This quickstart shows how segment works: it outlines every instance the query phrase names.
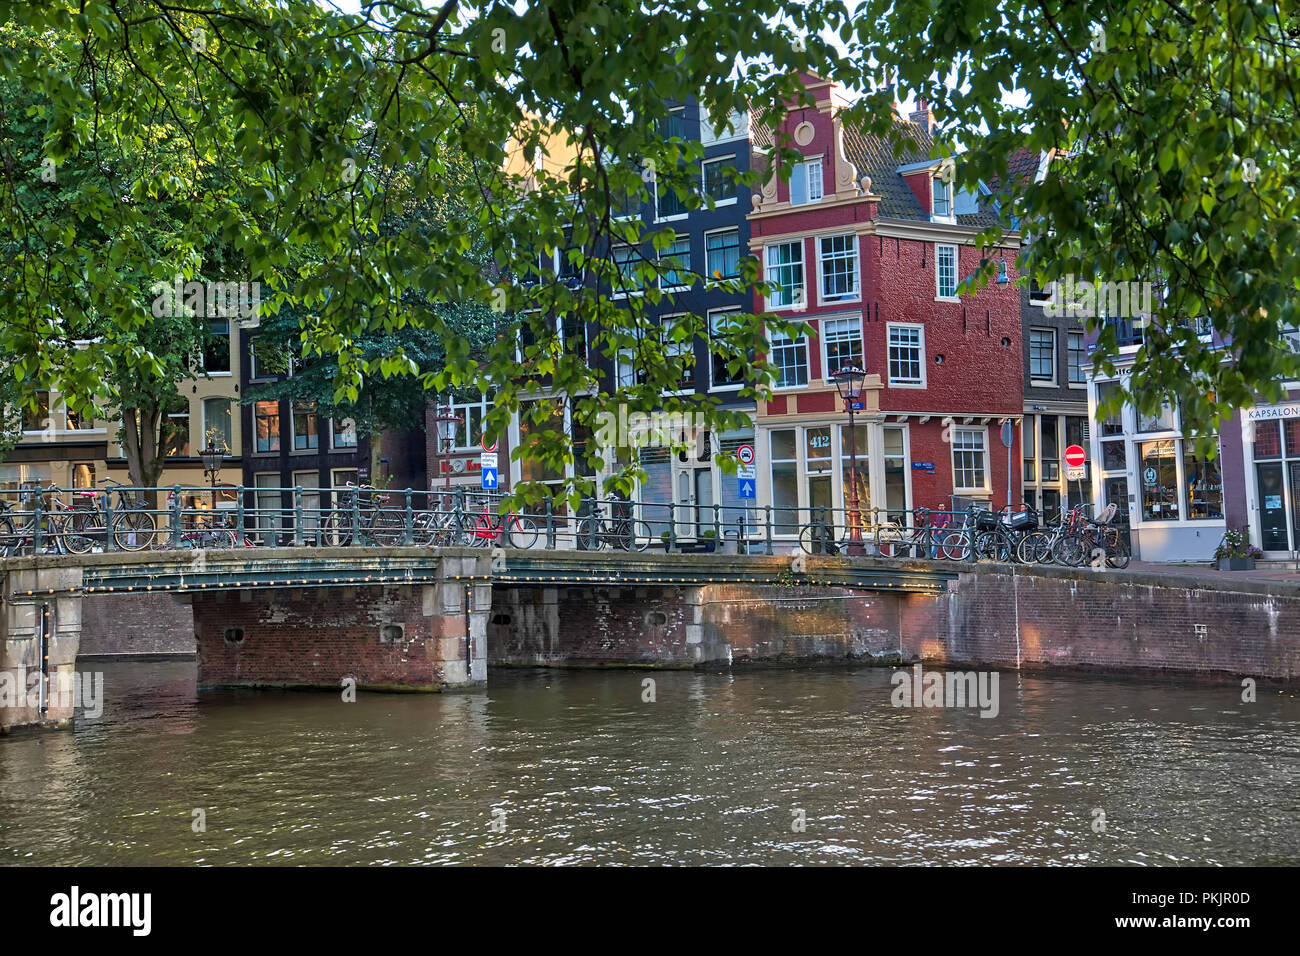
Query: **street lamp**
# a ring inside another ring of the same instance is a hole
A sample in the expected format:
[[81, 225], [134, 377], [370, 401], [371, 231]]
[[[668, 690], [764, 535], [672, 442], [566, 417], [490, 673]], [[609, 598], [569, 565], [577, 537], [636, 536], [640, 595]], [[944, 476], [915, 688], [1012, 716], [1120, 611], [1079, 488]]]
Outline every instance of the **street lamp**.
[[861, 555], [865, 553], [861, 537], [859, 507], [857, 487], [855, 429], [855, 412], [861, 401], [862, 389], [867, 373], [860, 367], [849, 365], [840, 368], [831, 375], [841, 399], [847, 405], [850, 427], [849, 436], [850, 472], [851, 487], [850, 492], [850, 537], [847, 549], [849, 555]]
[[455, 437], [456, 427], [463, 422], [463, 417], [454, 413], [452, 408], [449, 404], [446, 408], [437, 409], [433, 419], [437, 424], [438, 435], [442, 445], [442, 465], [445, 475], [445, 490], [449, 493], [451, 489], [450, 476], [451, 472], [450, 459], [451, 444]]
[[211, 494], [214, 524], [216, 519], [215, 512], [217, 508], [216, 493], [216, 483], [218, 474], [224, 461], [224, 452], [215, 446], [214, 440], [210, 438], [207, 447], [201, 452], [199, 456], [204, 466], [204, 477], [210, 477], [212, 491]]

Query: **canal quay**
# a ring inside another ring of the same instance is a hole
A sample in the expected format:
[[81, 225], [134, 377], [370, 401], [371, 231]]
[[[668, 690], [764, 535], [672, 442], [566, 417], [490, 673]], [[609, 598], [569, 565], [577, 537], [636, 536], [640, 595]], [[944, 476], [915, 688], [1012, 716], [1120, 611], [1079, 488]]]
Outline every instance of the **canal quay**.
[[1090, 570], [815, 556], [523, 553], [398, 548], [123, 554], [15, 558], [5, 562], [6, 675], [23, 675], [16, 650], [44, 647], [33, 709], [6, 708], [11, 734], [0, 738], [0, 858], [9, 865], [454, 864], [843, 864], [1141, 866], [1295, 865], [1300, 851], [1294, 794], [1300, 779], [1300, 701], [1296, 693], [1300, 589], [1288, 570], [1222, 575], [1186, 568]]

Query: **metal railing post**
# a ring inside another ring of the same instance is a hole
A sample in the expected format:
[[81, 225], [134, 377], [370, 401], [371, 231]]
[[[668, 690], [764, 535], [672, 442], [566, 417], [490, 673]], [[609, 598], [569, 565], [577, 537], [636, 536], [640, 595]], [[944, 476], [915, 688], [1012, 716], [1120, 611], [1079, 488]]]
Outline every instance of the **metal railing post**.
[[409, 486], [405, 491], [404, 535], [404, 544], [410, 547], [413, 543], [413, 519], [412, 496], [412, 490]]
[[235, 517], [237, 538], [237, 544], [243, 546], [246, 540], [245, 527], [245, 507], [244, 500], [245, 488], [241, 484], [237, 489], [236, 513]]
[[596, 500], [594, 497], [589, 499], [588, 532], [588, 541], [589, 549], [594, 551], [596, 547], [597, 535], [596, 522], [597, 518], [596, 509]]
[[748, 554], [745, 538], [745, 513], [743, 512], [738, 516], [737, 551], [738, 554]]
[[351, 504], [351, 533], [350, 544], [357, 545], [360, 543], [360, 510], [359, 501], [361, 490], [359, 486], [353, 490]]
[[976, 509], [974, 505], [968, 505], [969, 544], [968, 561], [973, 564], [977, 562], [978, 558], [976, 546], [978, 531], [976, 513]]
[[302, 490], [301, 486], [295, 486], [293, 490], [294, 532], [294, 546], [299, 547], [303, 545], [302, 532]]
[[43, 490], [38, 483], [34, 493], [33, 504], [33, 545], [34, 553], [39, 555], [43, 548], [44, 534], [43, 523], [44, 519], [43, 512]]
[[117, 548], [115, 537], [113, 532], [114, 518], [112, 487], [105, 492], [104, 516], [105, 526], [104, 550], [115, 552]]
[[675, 502], [669, 502], [668, 507], [668, 550], [671, 551], [677, 544], [675, 529], [676, 523], [675, 511], [676, 509]]
[[179, 549], [181, 545], [182, 508], [181, 489], [179, 484], [173, 484], [172, 489], [171, 520], [172, 524], [172, 546]]
[[717, 547], [721, 548], [722, 544], [722, 538], [720, 518], [720, 506], [716, 502], [713, 506], [713, 512], [714, 536], [717, 543]]
[[770, 556], [774, 554], [773, 543], [772, 511], [771, 504], [765, 506], [765, 526], [766, 548], [766, 554]]
[[553, 501], [548, 494], [545, 503], [545, 519], [546, 541], [545, 548], [549, 550], [554, 550], [556, 546], [556, 534], [553, 505]]

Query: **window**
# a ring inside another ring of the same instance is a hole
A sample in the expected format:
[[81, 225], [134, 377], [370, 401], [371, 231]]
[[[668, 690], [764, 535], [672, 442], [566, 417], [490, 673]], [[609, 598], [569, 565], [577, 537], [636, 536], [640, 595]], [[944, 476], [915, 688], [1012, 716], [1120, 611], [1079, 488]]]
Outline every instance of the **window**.
[[893, 514], [899, 514], [907, 509], [907, 465], [904, 432], [904, 428], [887, 426], [883, 430], [884, 445], [885, 507]]
[[924, 385], [924, 343], [922, 326], [888, 325], [889, 372], [890, 385]]
[[[712, 386], [717, 387], [741, 386], [745, 380], [745, 370], [752, 356], [752, 351], [739, 347], [736, 341], [739, 329], [730, 317], [739, 312], [739, 308], [711, 311], [708, 315], [711, 344]], [[729, 359], [739, 360], [744, 356], [744, 364], [734, 374], [728, 370]], [[722, 355], [717, 354], [719, 350], [724, 351]]]
[[688, 210], [685, 204], [671, 184], [656, 179], [655, 184], [657, 207], [657, 216], [660, 220], [688, 215]]
[[35, 393], [36, 400], [35, 407], [24, 405], [22, 409], [22, 430], [27, 431], [41, 431], [54, 426], [49, 413], [50, 395], [48, 391], [42, 390]]
[[188, 402], [181, 399], [168, 414], [164, 427], [163, 440], [165, 457], [189, 457], [191, 453], [190, 448], [190, 418]]
[[827, 381], [832, 381], [831, 375], [840, 368], [851, 365], [861, 367], [863, 363], [862, 320], [856, 318], [828, 319], [822, 321], [821, 337], [825, 350], [824, 374]]
[[225, 398], [211, 398], [203, 400], [203, 436], [202, 445], [206, 448], [209, 442], [226, 454], [232, 454], [232, 438], [231, 401]]
[[258, 401], [254, 407], [255, 430], [256, 434], [255, 442], [256, 452], [261, 453], [276, 452], [280, 450], [280, 413], [278, 401]]
[[732, 168], [733, 155], [704, 161], [702, 165], [702, 183], [704, 196], [713, 199], [716, 205], [731, 204], [736, 202], [735, 183], [727, 177], [727, 171]]
[[987, 490], [986, 443], [986, 429], [953, 428], [953, 451], [954, 489], [959, 491], [964, 490]]
[[801, 239], [793, 242], [779, 244], [766, 247], [767, 267], [766, 280], [774, 286], [767, 303], [771, 309], [804, 304], [803, 244]]
[[644, 286], [643, 277], [640, 273], [641, 256], [638, 250], [631, 246], [619, 246], [614, 248], [614, 259], [618, 272], [620, 281], [614, 292], [615, 295], [623, 295], [642, 290]]
[[262, 530], [261, 540], [264, 545], [275, 544], [275, 531], [281, 527], [282, 494], [280, 490], [281, 479], [279, 473], [271, 472], [254, 474], [254, 504], [255, 512], [252, 516], [254, 526]]
[[[687, 336], [687, 331], [693, 327], [693, 318], [687, 314], [663, 315], [660, 320], [663, 346], [665, 357], [676, 366], [680, 365], [682, 373], [680, 383], [680, 390], [693, 390], [695, 385], [695, 358], [693, 341], [694, 335]], [[682, 336], [686, 336], [684, 341], [678, 339]]]
[[822, 277], [821, 295], [822, 301], [829, 302], [859, 298], [856, 234], [847, 235], [823, 237], [820, 241], [820, 253]]
[[1164, 403], [1157, 414], [1137, 413], [1137, 433], [1149, 433], [1178, 430], [1176, 410], [1169, 403]]
[[319, 528], [322, 508], [321, 501], [319, 472], [314, 471], [294, 471], [292, 475], [293, 487], [302, 489], [301, 500], [302, 529], [304, 536], [313, 533]]
[[1148, 521], [1177, 520], [1179, 516], [1177, 473], [1176, 441], [1172, 439], [1142, 443], [1140, 447], [1142, 498], [1142, 518]]
[[796, 432], [793, 428], [770, 431], [770, 459], [774, 533], [794, 534], [798, 532], [799, 474], [797, 454]]
[[670, 108], [667, 115], [660, 123], [661, 135], [665, 138], [672, 138], [689, 139], [687, 127], [685, 106]]
[[1030, 342], [1030, 371], [1032, 381], [1052, 384], [1055, 380], [1055, 331], [1050, 329], [1031, 329]]
[[230, 326], [229, 319], [209, 319], [208, 335], [205, 339], [203, 350], [203, 371], [210, 373], [220, 373], [227, 374], [231, 372], [230, 335]]
[[740, 245], [738, 228], [710, 233], [705, 235], [706, 251], [706, 271], [709, 277], [716, 279], [736, 278], [739, 274]]
[[560, 332], [562, 340], [562, 346], [564, 354], [579, 357], [585, 361], [587, 356], [587, 338], [585, 322], [581, 316], [572, 314], [563, 315], [560, 325]]
[[1069, 384], [1085, 384], [1086, 381], [1082, 366], [1085, 360], [1084, 335], [1080, 332], [1067, 332], [1067, 343], [1068, 379]]
[[936, 248], [936, 264], [937, 298], [956, 298], [957, 280], [957, 247], [953, 245], [938, 244]]
[[823, 196], [823, 177], [821, 160], [817, 159], [793, 166], [790, 182], [790, 201], [794, 206], [819, 201]]
[[659, 261], [660, 273], [659, 279], [662, 290], [680, 290], [689, 289], [692, 284], [692, 278], [690, 272], [690, 236], [678, 236], [663, 252]]
[[942, 174], [932, 178], [932, 215], [939, 217], [950, 217], [952, 214], [951, 187]]
[[[1104, 438], [1123, 436], [1122, 407], [1103, 418], [1099, 418], [1100, 437]], [[1107, 382], [1098, 384], [1097, 391], [1097, 405], [1099, 409], [1108, 397], [1118, 391], [1120, 386], [1115, 382]]]
[[348, 418], [340, 420], [332, 418], [331, 425], [332, 447], [336, 449], [355, 449], [357, 445], [357, 433], [354, 419]]
[[775, 388], [799, 387], [808, 384], [808, 364], [807, 337], [801, 337], [795, 340], [774, 331], [771, 336], [771, 359], [778, 372]]
[[1055, 415], [1044, 415], [1039, 417], [1042, 480], [1046, 482], [1056, 482], [1060, 480], [1061, 457], [1061, 449], [1059, 429], [1059, 417]]
[[96, 485], [94, 463], [76, 463], [72, 469], [72, 487], [78, 489], [93, 489]]
[[293, 433], [294, 451], [318, 449], [317, 417], [312, 405], [295, 403], [293, 410]]
[[1021, 430], [1022, 438], [1023, 482], [1033, 482], [1037, 481], [1036, 454], [1036, 441], [1037, 417], [1028, 414], [1023, 420]]

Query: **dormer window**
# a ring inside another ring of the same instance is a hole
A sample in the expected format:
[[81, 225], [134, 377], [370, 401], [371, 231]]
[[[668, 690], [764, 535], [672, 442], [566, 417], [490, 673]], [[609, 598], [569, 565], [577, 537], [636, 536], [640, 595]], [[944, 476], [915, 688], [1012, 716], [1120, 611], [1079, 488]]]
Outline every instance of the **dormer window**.
[[933, 178], [932, 198], [932, 214], [937, 217], [950, 217], [952, 213], [952, 205], [951, 184], [945, 180], [942, 174]]
[[798, 164], [793, 167], [790, 182], [790, 201], [792, 205], [800, 205], [818, 201], [823, 197], [823, 184], [822, 161], [818, 159]]

